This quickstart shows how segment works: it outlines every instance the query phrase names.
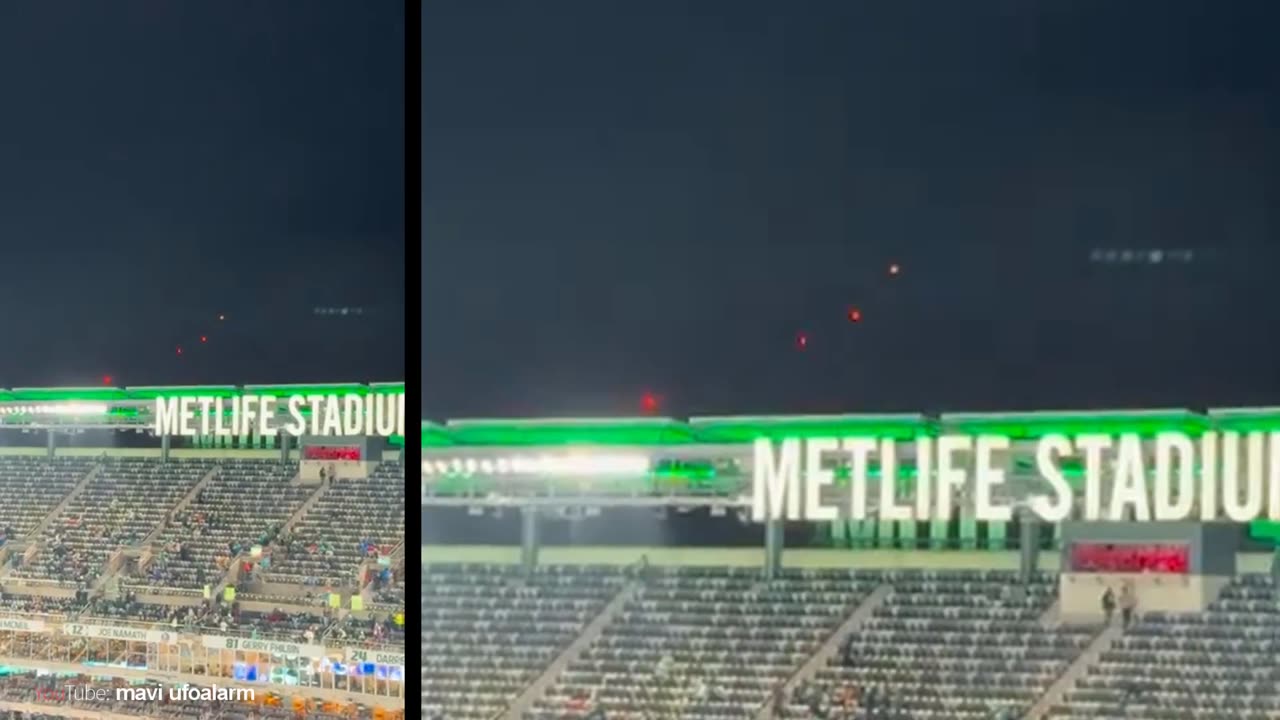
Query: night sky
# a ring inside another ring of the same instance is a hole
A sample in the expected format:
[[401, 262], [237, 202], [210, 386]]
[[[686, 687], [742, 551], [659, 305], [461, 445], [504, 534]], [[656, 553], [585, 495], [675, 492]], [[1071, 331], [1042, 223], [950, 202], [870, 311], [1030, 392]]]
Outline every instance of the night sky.
[[[404, 380], [405, 132], [405, 13], [401, 3], [339, 0], [51, 2], [24, 0], [0, 5], [0, 257], [8, 302], [0, 323], [0, 386], [98, 384], [109, 374], [116, 385]], [[317, 316], [316, 307], [361, 308], [361, 316]]]
[[[427, 417], [636, 415], [645, 391], [658, 395], [662, 414], [1059, 409], [1280, 403], [1280, 289], [1271, 287], [1280, 252], [1277, 229], [1280, 110], [1280, 2], [1092, 1], [1065, 2], [896, 0], [642, 2], [433, 0], [425, 6], [423, 30], [423, 400]], [[1190, 260], [1108, 264], [1094, 249], [1190, 250]]]

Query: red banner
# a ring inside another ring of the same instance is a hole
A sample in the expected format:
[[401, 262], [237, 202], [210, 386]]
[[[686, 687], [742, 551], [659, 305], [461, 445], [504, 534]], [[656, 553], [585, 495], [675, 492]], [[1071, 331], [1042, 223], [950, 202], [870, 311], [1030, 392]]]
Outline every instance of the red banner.
[[1189, 546], [1174, 544], [1125, 544], [1073, 543], [1070, 552], [1071, 572], [1187, 574], [1189, 568]]
[[303, 450], [303, 459], [313, 461], [360, 461], [362, 457], [361, 447], [355, 446], [344, 447], [328, 446], [306, 446]]

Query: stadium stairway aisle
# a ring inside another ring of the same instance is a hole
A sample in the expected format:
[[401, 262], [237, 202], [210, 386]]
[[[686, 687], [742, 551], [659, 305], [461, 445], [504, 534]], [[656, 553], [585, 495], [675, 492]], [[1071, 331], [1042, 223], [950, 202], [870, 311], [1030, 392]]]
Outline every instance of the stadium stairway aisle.
[[[290, 531], [331, 488], [333, 484], [321, 483], [298, 508], [293, 511], [283, 524], [280, 531], [272, 542], [272, 549], [278, 548], [278, 540], [280, 536]], [[230, 563], [211, 593], [211, 597], [221, 597], [226, 587], [238, 581], [240, 563], [250, 554], [250, 549], [246, 548], [234, 561]], [[296, 482], [297, 478], [289, 482], [292, 487]]]
[[1280, 716], [1280, 609], [1276, 602], [1272, 578], [1261, 574], [1247, 574], [1236, 577], [1202, 613], [1148, 613], [1121, 635], [1046, 717], [1056, 720], [1103, 720], [1136, 718], [1142, 720], [1272, 720]]
[[203, 490], [218, 476], [221, 470], [221, 466], [215, 465], [208, 469], [177, 503], [169, 508], [165, 516], [138, 545], [146, 545], [155, 542], [165, 530], [167, 526], [166, 520], [171, 516], [175, 516], [190, 507]]
[[1123, 633], [1122, 626], [1115, 624], [1104, 628], [1085, 650], [1050, 687], [1024, 717], [1024, 720], [1043, 720], [1054, 706], [1060, 702], [1077, 682], [1087, 674], [1091, 666], [1103, 656]]
[[637, 583], [630, 583], [622, 589], [609, 604], [557, 658], [553, 661], [536, 681], [518, 697], [504, 716], [508, 720], [518, 720], [524, 711], [530, 708], [550, 687], [562, 671], [588, 647], [600, 637], [603, 632], [636, 596], [642, 587]]
[[528, 577], [515, 566], [445, 563], [424, 565], [422, 584], [423, 714], [428, 717], [442, 715], [453, 720], [489, 720], [501, 716], [567, 647], [573, 643], [629, 581], [618, 569], [587, 566], [541, 566]]
[[86, 489], [103, 471], [103, 465], [99, 463], [94, 463], [89, 470], [69, 493], [47, 513], [36, 528], [26, 535], [26, 539], [35, 540], [42, 537], [47, 529], [62, 516], [63, 512], [77, 499], [84, 493]]
[[785, 569], [777, 579], [762, 583], [758, 567], [653, 567], [644, 570], [644, 587], [593, 643], [567, 665], [544, 695], [520, 716], [526, 720], [557, 720], [584, 714], [574, 708], [586, 697], [613, 720], [638, 720], [644, 717], [679, 717], [688, 720], [742, 720], [750, 717], [820, 649], [881, 582], [880, 572], [860, 570]]
[[[886, 583], [879, 586], [870, 594], [832, 635], [827, 641], [784, 686], [784, 692], [788, 697], [799, 684], [814, 677], [818, 671], [829, 663], [831, 659], [837, 656], [841, 648], [841, 639], [849, 636], [871, 618], [876, 611], [892, 593], [892, 585]], [[773, 711], [772, 702], [766, 702], [756, 716], [756, 720], [770, 720]]]
[[1040, 623], [1056, 599], [1056, 578], [1046, 573], [1037, 574], [1029, 584], [1022, 585], [1014, 572], [996, 570], [908, 571], [886, 572], [886, 580], [893, 584], [893, 592], [871, 619], [842, 643], [843, 654], [821, 668], [802, 698], [790, 697], [792, 707], [802, 712], [815, 691], [830, 698], [845, 686], [885, 688], [895, 710], [918, 720], [989, 720], [999, 711], [1024, 715], [1091, 642], [1098, 630], [1068, 627], [1046, 628]]

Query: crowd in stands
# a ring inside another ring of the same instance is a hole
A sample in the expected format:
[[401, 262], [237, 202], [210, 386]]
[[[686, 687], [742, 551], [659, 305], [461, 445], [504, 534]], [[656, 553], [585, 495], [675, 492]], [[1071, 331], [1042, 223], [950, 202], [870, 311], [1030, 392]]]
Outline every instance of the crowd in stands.
[[[1123, 631], [1118, 648], [1102, 655], [1102, 663], [1139, 678], [1143, 663], [1173, 662], [1204, 670], [1192, 700], [1174, 684], [1187, 679], [1171, 666], [1154, 681], [1117, 683], [1091, 674], [1047, 717], [1181, 719], [1174, 701], [1197, 705], [1196, 719], [1235, 720], [1280, 716], [1280, 689], [1263, 656], [1274, 651], [1280, 614], [1272, 585], [1253, 576], [1239, 577], [1205, 615], [1139, 614], [1137, 594], [1129, 581], [1102, 589], [1098, 600], [1105, 620], [1066, 625], [1050, 618], [1058, 588], [1055, 574], [986, 570], [783, 570], [780, 577], [766, 582], [755, 568], [661, 568], [639, 567], [541, 566], [528, 573], [511, 566], [437, 564], [425, 566], [423, 586], [423, 716], [440, 720], [476, 720], [500, 715], [546, 671], [548, 684], [522, 711], [524, 720], [685, 718], [703, 720], [767, 716], [800, 720], [1008, 720], [1023, 717], [1108, 626]], [[1231, 669], [1229, 651], [1251, 640], [1261, 644], [1253, 667]], [[874, 591], [884, 593], [843, 636], [839, 626]], [[560, 664], [551, 664], [577, 637], [583, 642]], [[816, 655], [825, 643], [839, 643], [833, 658]], [[1173, 657], [1194, 648], [1195, 656]]]
[[79, 611], [84, 605], [81, 595], [66, 597], [58, 597], [39, 595], [27, 595], [6, 593], [0, 588], [0, 611], [12, 613], [43, 615], [68, 615]]
[[353, 583], [359, 563], [389, 554], [404, 541], [405, 513], [404, 470], [401, 463], [384, 462], [366, 479], [348, 479], [334, 484], [305, 515], [291, 532], [282, 536], [277, 544], [280, 550], [265, 578], [278, 582], [291, 582], [314, 586], [347, 585]]
[[157, 530], [167, 514], [214, 466], [210, 461], [173, 461], [165, 464], [141, 459], [103, 459], [96, 475], [69, 503], [45, 531], [45, 547], [30, 563], [13, 571], [17, 577], [54, 580], [74, 584], [88, 584], [100, 572], [110, 555], [116, 550], [141, 543]]
[[314, 487], [291, 484], [298, 471], [298, 465], [244, 461], [230, 461], [219, 466], [217, 474], [200, 490], [187, 507], [171, 514], [158, 540], [162, 547], [159, 557], [147, 567], [148, 581], [175, 587], [199, 588], [206, 584], [216, 584], [239, 556], [254, 547], [263, 548], [275, 540], [284, 524], [314, 491]]
[[313, 643], [324, 636], [329, 619], [323, 616], [281, 608], [276, 608], [263, 612], [254, 612], [243, 610], [238, 602], [215, 605], [200, 621], [206, 631], [224, 633], [232, 631], [247, 633], [256, 638], [284, 640], [298, 642]]
[[375, 603], [403, 607], [405, 600], [405, 590], [403, 574], [403, 568], [396, 570], [388, 566], [378, 568], [376, 572], [371, 572], [370, 581]]
[[357, 618], [352, 614], [334, 623], [329, 632], [332, 639], [344, 644], [363, 644], [367, 643], [382, 644], [390, 643], [401, 644], [405, 639], [403, 611], [384, 617]]
[[125, 592], [115, 597], [102, 596], [93, 599], [83, 613], [81, 617], [89, 617], [141, 621], [167, 624], [176, 628], [192, 628], [198, 625], [208, 610], [202, 605], [172, 605], [140, 602], [134, 592]]
[[55, 507], [64, 500], [87, 475], [93, 465], [92, 460], [81, 458], [34, 458], [17, 456], [0, 459], [0, 516], [3, 520], [4, 541], [30, 536]]
[[806, 679], [795, 686], [788, 699], [781, 688], [776, 691], [771, 711], [774, 718], [792, 717], [795, 707], [803, 708], [808, 718], [828, 720], [911, 720], [911, 715], [897, 704], [889, 686], [884, 684], [872, 684], [865, 687], [851, 681], [828, 686]]
[[[364, 644], [403, 642], [404, 611], [402, 566], [388, 567], [385, 556], [404, 541], [404, 468], [398, 463], [383, 463], [370, 480], [331, 479], [323, 486], [297, 482], [299, 464], [249, 460], [159, 460], [139, 458], [48, 458], [0, 457], [0, 544], [24, 541], [10, 556], [0, 592], [0, 612], [31, 615], [56, 615], [86, 621], [141, 621], [206, 632], [249, 633], [264, 637], [320, 642], [330, 633]], [[298, 544], [297, 536], [283, 534], [287, 521], [300, 515], [316, 551], [333, 560], [332, 566], [345, 568], [336, 586], [301, 588], [288, 575], [274, 576], [268, 612], [241, 612], [238, 602], [223, 602], [222, 583], [234, 563], [240, 563], [241, 578], [230, 586], [252, 597], [254, 582], [273, 572], [272, 560]], [[370, 613], [348, 613], [327, 607], [331, 588], [348, 599], [358, 586], [368, 585], [365, 601]], [[302, 505], [313, 496], [321, 499], [309, 524]], [[363, 576], [356, 567], [367, 560]]]

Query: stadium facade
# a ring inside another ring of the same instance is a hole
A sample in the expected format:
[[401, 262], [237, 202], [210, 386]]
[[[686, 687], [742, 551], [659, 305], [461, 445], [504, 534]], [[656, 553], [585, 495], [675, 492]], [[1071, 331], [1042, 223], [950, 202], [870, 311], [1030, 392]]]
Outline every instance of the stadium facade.
[[[421, 475], [424, 548], [423, 711], [427, 717], [537, 720], [588, 716], [618, 718], [836, 717], [846, 695], [876, 690], [895, 718], [1273, 717], [1280, 712], [1280, 693], [1270, 676], [1276, 608], [1274, 521], [1095, 522], [1076, 511], [1062, 522], [1044, 522], [1014, 493], [1005, 499], [1017, 509], [1006, 522], [980, 519], [971, 496], [958, 492], [945, 512], [918, 519], [883, 519], [872, 498], [867, 516], [820, 522], [753, 521], [758, 441], [857, 437], [904, 441], [960, 435], [1000, 435], [1011, 441], [1002, 463], [1016, 486], [1040, 482], [1034, 448], [1046, 436], [1138, 437], [1144, 462], [1152, 461], [1158, 437], [1280, 432], [1280, 408], [1227, 409], [922, 415], [494, 420], [423, 422]], [[917, 460], [907, 450], [888, 479], [871, 467], [871, 478], [908, 502], [919, 483]], [[1089, 471], [1078, 456], [1059, 463], [1071, 491], [1084, 495]], [[481, 623], [506, 636], [514, 652], [490, 653], [471, 629]], [[1108, 461], [1099, 473], [1108, 492], [1119, 471]], [[1113, 591], [1114, 622], [1100, 598]], [[1191, 471], [1197, 481], [1213, 472], [1198, 466]], [[1235, 676], [1231, 691], [1217, 681]]]
[[[318, 437], [248, 432], [191, 437], [154, 436], [155, 401], [173, 396], [261, 396], [403, 394], [404, 383], [314, 385], [48, 388], [0, 389], [0, 564], [0, 687], [33, 683], [51, 698], [50, 677], [109, 683], [253, 688], [259, 700], [309, 714], [401, 715], [404, 703], [404, 480], [400, 437]], [[11, 692], [0, 704], [0, 709], [48, 712], [33, 697], [15, 699]]]

